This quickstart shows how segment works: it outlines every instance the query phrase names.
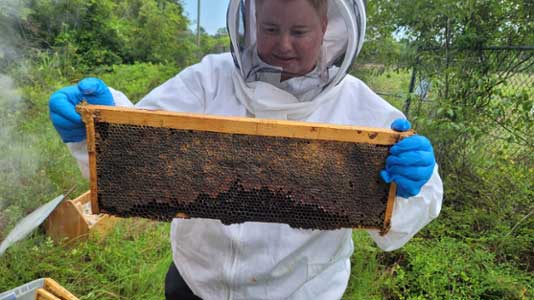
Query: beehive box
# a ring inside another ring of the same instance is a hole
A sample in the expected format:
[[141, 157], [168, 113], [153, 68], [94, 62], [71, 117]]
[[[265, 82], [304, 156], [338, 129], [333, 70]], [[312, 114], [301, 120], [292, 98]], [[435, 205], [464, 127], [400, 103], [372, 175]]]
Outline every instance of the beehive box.
[[0, 293], [0, 300], [78, 300], [78, 298], [72, 294], [66, 289], [60, 285], [54, 280], [50, 278], [40, 278], [8, 291]]
[[285, 223], [293, 227], [309, 229], [368, 228], [381, 229], [383, 233], [388, 231], [395, 193], [395, 184], [385, 184], [379, 176], [391, 146], [401, 138], [410, 134], [388, 130], [326, 124], [201, 115], [98, 106], [83, 105], [78, 107], [86, 123], [93, 211], [124, 217], [138, 216], [169, 222], [174, 217], [220, 219], [224, 224], [241, 223], [251, 221]]
[[92, 208], [90, 190], [74, 199], [68, 199], [63, 201], [48, 217], [43, 224], [46, 233], [54, 240], [60, 242], [69, 242], [86, 239], [91, 234], [96, 234], [101, 237], [106, 235], [109, 230], [115, 225], [117, 218], [104, 213], [93, 213]]

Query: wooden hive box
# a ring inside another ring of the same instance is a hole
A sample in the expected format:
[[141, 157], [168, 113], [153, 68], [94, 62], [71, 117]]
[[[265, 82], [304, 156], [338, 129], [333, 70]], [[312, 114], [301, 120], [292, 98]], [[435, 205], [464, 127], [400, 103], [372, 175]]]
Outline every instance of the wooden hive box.
[[79, 299], [66, 289], [60, 285], [54, 280], [50, 278], [42, 278], [32, 281], [8, 291], [0, 293], [0, 300], [27, 300], [31, 299], [40, 300], [77, 300]]
[[78, 107], [87, 127], [92, 203], [94, 212], [103, 212], [122, 217], [138, 216], [169, 222], [173, 217], [218, 219], [227, 224], [254, 221], [284, 223], [296, 228], [328, 230], [342, 228], [378, 228], [384, 233], [388, 231], [395, 195], [395, 184], [385, 184], [379, 176], [391, 146], [401, 138], [412, 133], [401, 133], [390, 130], [301, 122], [215, 116], [143, 110], [129, 108], [83, 105]]
[[103, 236], [115, 225], [117, 218], [106, 214], [98, 213], [93, 213], [92, 208], [90, 191], [86, 192], [73, 200], [68, 199], [63, 201], [48, 217], [43, 224], [46, 234], [50, 236], [54, 240], [59, 242], [63, 241], [67, 242], [86, 239], [89, 235], [95, 233], [99, 236]]
[[38, 300], [79, 300], [79, 299], [51, 278], [45, 278], [43, 287], [36, 290], [36, 295], [35, 299]]

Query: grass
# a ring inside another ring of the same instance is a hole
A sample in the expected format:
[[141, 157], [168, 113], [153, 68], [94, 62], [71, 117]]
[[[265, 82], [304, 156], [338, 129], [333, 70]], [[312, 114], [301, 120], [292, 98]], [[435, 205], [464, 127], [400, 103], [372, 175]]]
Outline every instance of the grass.
[[[164, 278], [172, 257], [168, 235], [169, 224], [136, 219], [121, 220], [108, 236], [101, 238], [93, 235], [86, 241], [65, 245], [56, 244], [42, 232], [37, 232], [29, 238], [11, 248], [0, 260], [0, 290], [7, 290], [41, 277], [51, 277], [83, 300], [124, 299], [162, 299]], [[381, 284], [385, 276], [382, 272], [383, 267], [379, 263], [377, 257], [379, 252], [365, 231], [354, 231], [356, 250], [352, 259], [352, 274], [344, 300], [369, 299], [381, 299]]]
[[11, 248], [0, 261], [0, 290], [6, 290], [12, 288], [41, 277], [51, 277], [83, 300], [118, 299], [162, 299], [164, 277], [172, 259], [169, 240], [169, 224], [159, 223], [138, 219], [120, 220], [108, 236], [102, 238], [92, 235], [89, 240], [68, 245], [55, 244], [49, 237], [40, 232]]
[[351, 259], [351, 275], [347, 289], [345, 293], [344, 300], [357, 300], [362, 299], [373, 300], [383, 299], [381, 287], [389, 275], [385, 270], [384, 266], [381, 265], [377, 257], [380, 250], [375, 245], [367, 233], [363, 231], [353, 231], [353, 238], [355, 249], [354, 253]]

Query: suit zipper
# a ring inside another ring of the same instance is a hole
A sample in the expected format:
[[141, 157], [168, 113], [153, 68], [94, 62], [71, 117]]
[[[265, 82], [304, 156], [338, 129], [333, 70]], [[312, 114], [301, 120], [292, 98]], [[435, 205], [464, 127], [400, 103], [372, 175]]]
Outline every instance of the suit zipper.
[[228, 296], [228, 300], [233, 300], [234, 298], [235, 278], [236, 274], [237, 260], [237, 250], [239, 246], [239, 240], [241, 236], [242, 226], [237, 224], [238, 228], [237, 233], [237, 239], [233, 231], [231, 235], [232, 236], [231, 243], [231, 261], [230, 276], [229, 289]]

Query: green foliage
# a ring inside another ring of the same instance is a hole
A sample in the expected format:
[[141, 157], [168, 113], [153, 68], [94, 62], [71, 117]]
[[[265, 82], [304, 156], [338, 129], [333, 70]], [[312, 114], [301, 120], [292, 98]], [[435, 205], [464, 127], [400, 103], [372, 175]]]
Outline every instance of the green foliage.
[[404, 69], [394, 69], [385, 65], [377, 64], [370, 64], [360, 65], [354, 65], [350, 73], [364, 82], [376, 93], [385, 99], [391, 104], [401, 110], [403, 103], [407, 96], [407, 86], [409, 85], [410, 73]]
[[478, 1], [474, 0], [462, 1], [436, 0], [426, 1], [400, 0], [402, 1], [381, 1], [376, 4], [380, 20], [391, 33], [391, 28], [400, 29], [405, 37], [414, 42], [419, 49], [444, 45], [448, 33], [449, 35], [449, 43], [458, 47], [476, 48], [485, 45], [528, 45], [534, 42], [532, 33], [533, 27], [532, 19], [534, 15], [534, 6], [530, 1], [514, 0], [492, 1]]
[[[445, 188], [444, 225], [431, 231], [429, 237], [439, 238], [445, 235], [460, 238], [467, 237], [481, 246], [491, 250], [498, 262], [513, 265], [524, 271], [532, 271], [532, 260], [534, 240], [532, 229], [534, 162], [531, 155], [534, 145], [532, 132], [533, 122], [534, 93], [529, 82], [534, 83], [531, 52], [482, 50], [486, 46], [533, 45], [534, 41], [533, 27], [534, 7], [529, 2], [512, 0], [494, 2], [482, 1], [456, 1], [436, 0], [432, 1], [387, 1], [379, 3], [381, 15], [390, 23], [401, 29], [412, 46], [418, 48], [417, 57], [411, 60], [417, 70], [418, 80], [427, 80], [431, 84], [429, 97], [411, 106], [410, 115], [419, 133], [429, 136], [433, 142]], [[437, 48], [431, 51], [422, 51], [432, 47]]]
[[[119, 1], [101, 0], [82, 1], [78, 0], [40, 1], [27, 0], [25, 8], [26, 13], [22, 19], [16, 19], [17, 25], [8, 28], [18, 28], [18, 33], [30, 47], [64, 55], [76, 69], [86, 72], [100, 65], [112, 65], [140, 61], [156, 63], [171, 63], [181, 67], [189, 65], [198, 59], [194, 53], [196, 48], [191, 39], [191, 34], [187, 29], [188, 21], [183, 15], [183, 9], [179, 1], [156, 1], [123, 0]], [[2, 20], [7, 20], [10, 16], [5, 16]]]
[[204, 33], [201, 36], [200, 43], [201, 47], [201, 51], [203, 55], [211, 53], [216, 53], [229, 52], [230, 44], [230, 40], [229, 36], [226, 32], [226, 28], [220, 28], [215, 36], [211, 36]]
[[[429, 96], [423, 102], [414, 95], [407, 95], [404, 99], [412, 99], [410, 117], [419, 133], [427, 135], [433, 142], [445, 188], [444, 206], [440, 217], [401, 250], [377, 256], [379, 263], [394, 271], [392, 276], [381, 277], [384, 299], [531, 299], [534, 285], [532, 278], [534, 250], [534, 205], [533, 198], [534, 170], [532, 129], [533, 119], [532, 61], [530, 53], [480, 51], [481, 46], [533, 45], [532, 17], [534, 13], [532, 4], [520, 1], [483, 2], [477, 1], [439, 1], [383, 1], [370, 4], [370, 21], [378, 22], [380, 29], [371, 28], [372, 38], [384, 39], [395, 30], [409, 44], [399, 52], [402, 62], [417, 67], [418, 80], [428, 80], [431, 84]], [[364, 68], [355, 70], [355, 74], [365, 79], [376, 91], [386, 91], [401, 82], [405, 86], [399, 91], [408, 91], [408, 80], [389, 81], [383, 76], [389, 72], [369, 72]], [[443, 47], [434, 51], [417, 52], [409, 49]], [[374, 254], [366, 259], [375, 259]], [[442, 49], [448, 44], [449, 50]]]
[[0, 261], [0, 291], [11, 289], [38, 278], [51, 277], [83, 300], [120, 299], [162, 299], [165, 274], [172, 260], [168, 235], [169, 227], [168, 223], [158, 223], [141, 220], [131, 219], [120, 221], [109, 235], [102, 239], [92, 235], [88, 241], [67, 245], [58, 245], [42, 234], [37, 234], [8, 250]]
[[374, 244], [366, 231], [354, 231], [353, 235], [353, 239], [355, 247], [355, 251], [351, 259], [351, 275], [348, 286], [343, 299], [348, 300], [357, 300], [361, 299], [372, 300], [376, 300], [383, 299], [382, 290], [383, 285], [388, 281], [385, 280], [389, 277], [389, 273], [378, 260], [378, 255], [380, 251]]
[[111, 72], [108, 73], [94, 74], [103, 80], [110, 86], [117, 90], [121, 91], [128, 96], [131, 101], [135, 103], [150, 91], [177, 74], [180, 70], [175, 65], [143, 63], [138, 63], [131, 65], [115, 65], [111, 67]]
[[524, 300], [531, 296], [534, 291], [528, 274], [519, 272], [505, 265], [496, 265], [494, 254], [482, 247], [451, 238], [442, 238], [437, 240], [430, 240], [426, 241], [417, 239], [413, 241], [396, 253], [387, 256], [397, 256], [397, 263], [394, 268], [395, 275], [387, 286], [387, 292], [392, 299], [493, 299], [497, 300], [512, 299]]
[[357, 59], [356, 63], [378, 63], [388, 65], [397, 63], [405, 45], [402, 44], [396, 41], [393, 33], [395, 29], [392, 23], [387, 20], [391, 20], [391, 16], [386, 17], [379, 1], [366, 1], [367, 26], [365, 36], [365, 42], [361, 52]]
[[187, 30], [187, 21], [183, 16], [183, 10], [179, 2], [173, 1], [136, 1], [138, 5], [132, 5], [127, 2], [123, 4], [125, 10], [132, 14], [132, 7], [138, 7], [138, 11], [134, 13], [135, 16], [133, 22], [126, 24], [118, 24], [130, 29], [125, 31], [125, 42], [122, 48], [129, 63], [136, 61], [155, 62], [171, 62], [180, 67], [184, 67], [189, 65], [196, 61], [197, 57], [193, 55], [196, 49]]

